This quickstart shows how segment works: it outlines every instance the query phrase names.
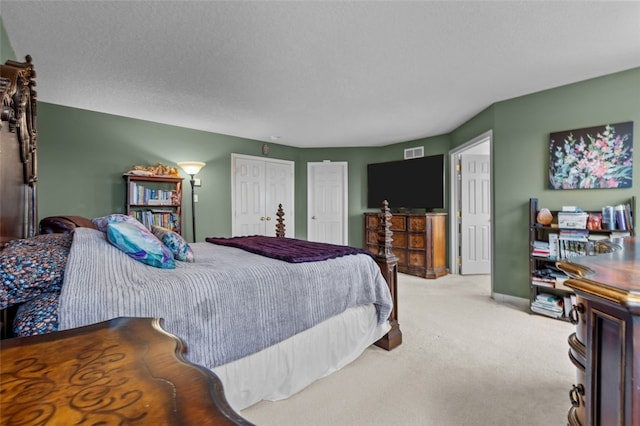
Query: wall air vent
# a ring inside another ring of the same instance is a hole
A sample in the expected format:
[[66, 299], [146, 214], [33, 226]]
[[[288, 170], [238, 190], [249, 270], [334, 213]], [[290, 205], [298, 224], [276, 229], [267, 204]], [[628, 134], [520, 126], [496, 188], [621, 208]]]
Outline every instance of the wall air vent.
[[422, 146], [418, 147], [408, 148], [404, 150], [404, 159], [410, 159], [424, 157], [424, 148], [425, 147]]

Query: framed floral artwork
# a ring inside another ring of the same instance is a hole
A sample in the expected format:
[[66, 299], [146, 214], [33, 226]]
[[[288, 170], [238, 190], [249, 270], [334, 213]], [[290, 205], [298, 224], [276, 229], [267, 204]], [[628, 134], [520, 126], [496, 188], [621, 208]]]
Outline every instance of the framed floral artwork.
[[549, 185], [550, 189], [583, 189], [606, 188], [630, 188], [632, 184], [633, 158], [633, 121], [551, 133], [549, 149], [550, 153]]

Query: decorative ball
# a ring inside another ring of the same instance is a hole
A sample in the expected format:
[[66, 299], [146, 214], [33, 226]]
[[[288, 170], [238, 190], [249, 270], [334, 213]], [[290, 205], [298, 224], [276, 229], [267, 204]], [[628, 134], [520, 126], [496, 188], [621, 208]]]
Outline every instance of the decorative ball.
[[549, 209], [545, 208], [540, 209], [540, 210], [537, 215], [537, 222], [543, 225], [550, 225], [553, 220], [553, 216]]

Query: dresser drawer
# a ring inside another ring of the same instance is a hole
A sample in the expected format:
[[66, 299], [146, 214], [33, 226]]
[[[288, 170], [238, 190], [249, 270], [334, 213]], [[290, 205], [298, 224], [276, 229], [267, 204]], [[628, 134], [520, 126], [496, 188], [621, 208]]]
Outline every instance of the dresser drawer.
[[425, 253], [422, 251], [415, 251], [409, 250], [408, 253], [408, 266], [411, 267], [420, 267], [424, 268], [425, 266]]
[[411, 217], [407, 217], [408, 225], [408, 231], [413, 232], [424, 232], [426, 228], [426, 217], [424, 216], [409, 216]]
[[[407, 238], [406, 233], [400, 233], [396, 234], [393, 234], [392, 239], [393, 239], [392, 244], [392, 248], [406, 248], [407, 244]], [[368, 245], [377, 246], [378, 242], [378, 235], [377, 231], [371, 230], [366, 230], [366, 244]]]
[[406, 265], [407, 263], [407, 251], [403, 249], [395, 249], [394, 248], [393, 253], [398, 259], [398, 265]]
[[[392, 216], [390, 221], [391, 223], [390, 230], [395, 231], [406, 231], [406, 223], [405, 216]], [[365, 218], [365, 222], [366, 228], [376, 231], [378, 230], [380, 222], [380, 217], [376, 214], [366, 214]]]
[[366, 244], [377, 245], [378, 243], [378, 236], [377, 231], [367, 229], [366, 232]]
[[393, 231], [405, 231], [407, 230], [406, 223], [406, 217], [404, 216], [392, 216], [391, 221], [391, 225], [390, 229]]
[[426, 241], [425, 234], [412, 233], [408, 233], [408, 248], [413, 249], [419, 249], [424, 250], [426, 246]]
[[576, 368], [576, 384], [573, 385], [569, 393], [570, 400], [572, 405], [571, 410], [578, 424], [582, 425], [586, 425], [586, 413], [585, 409], [586, 399], [585, 392], [586, 374], [584, 369]]
[[405, 233], [398, 233], [392, 235], [392, 247], [395, 248], [406, 248], [407, 246], [407, 234]]

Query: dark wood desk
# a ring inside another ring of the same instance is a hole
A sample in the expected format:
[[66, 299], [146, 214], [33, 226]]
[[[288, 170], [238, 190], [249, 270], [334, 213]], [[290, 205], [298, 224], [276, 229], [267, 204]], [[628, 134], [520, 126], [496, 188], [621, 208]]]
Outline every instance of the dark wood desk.
[[570, 425], [612, 425], [629, 426], [640, 425], [640, 240], [636, 237], [614, 241], [622, 246], [622, 250], [610, 253], [572, 258], [571, 262], [563, 262], [558, 265], [574, 276], [566, 281], [566, 285], [574, 289], [577, 297], [571, 316], [577, 327], [569, 339], [569, 357], [577, 368], [576, 383], [570, 393], [572, 407], [568, 419]]
[[183, 357], [184, 346], [180, 339], [162, 329], [160, 319], [144, 318], [118, 318], [95, 325], [37, 336], [0, 341], [0, 423], [4, 425], [27, 424], [175, 425], [251, 425], [229, 406], [224, 397], [221, 382], [210, 370], [187, 362]]

